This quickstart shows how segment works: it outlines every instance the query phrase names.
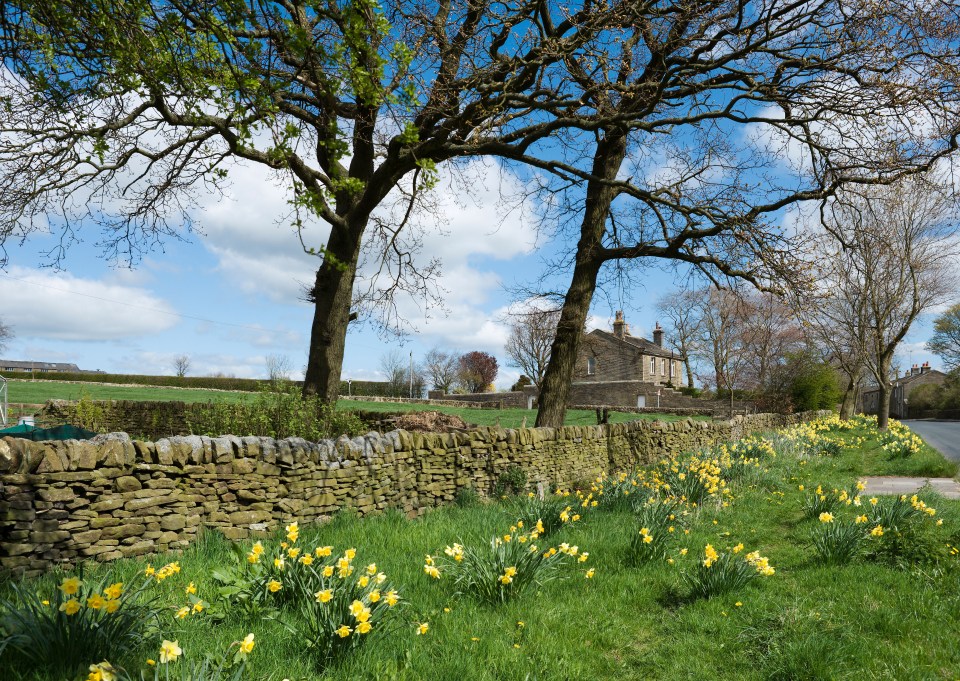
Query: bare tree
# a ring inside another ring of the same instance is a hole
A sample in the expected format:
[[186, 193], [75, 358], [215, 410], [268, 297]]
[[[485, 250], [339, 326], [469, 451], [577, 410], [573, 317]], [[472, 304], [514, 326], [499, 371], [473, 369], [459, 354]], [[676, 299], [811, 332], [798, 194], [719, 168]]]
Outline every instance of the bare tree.
[[743, 316], [742, 322], [747, 363], [747, 374], [744, 378], [744, 383], [760, 394], [766, 391], [772, 376], [789, 355], [800, 351], [804, 348], [805, 340], [796, 316], [787, 301], [769, 292], [754, 292], [746, 295], [745, 304], [741, 309]]
[[944, 363], [945, 367], [949, 369], [960, 368], [960, 304], [955, 304], [938, 316], [934, 322], [934, 332], [927, 344], [927, 348], [932, 352], [940, 356]]
[[919, 315], [932, 306], [946, 301], [956, 294], [960, 256], [954, 198], [949, 190], [931, 177], [914, 177], [886, 187], [862, 187], [844, 192], [825, 215], [825, 226], [836, 242], [830, 257], [838, 264], [832, 269], [838, 280], [831, 283], [845, 300], [855, 304], [858, 315], [849, 322], [860, 327], [852, 329], [851, 336], [864, 344], [862, 351], [864, 362], [879, 387], [878, 428], [885, 429], [888, 423], [894, 358], [897, 348]]
[[708, 289], [700, 299], [699, 305], [700, 327], [700, 338], [697, 344], [701, 351], [704, 366], [708, 367], [713, 374], [709, 379], [718, 391], [727, 391], [733, 412], [734, 391], [745, 387], [745, 378], [751, 361], [749, 347], [749, 333], [745, 321], [748, 315], [748, 304], [738, 292], [727, 289]]
[[866, 367], [866, 341], [865, 300], [852, 287], [845, 285], [844, 259], [835, 257], [835, 245], [828, 242], [820, 252], [821, 256], [814, 261], [818, 275], [816, 289], [801, 293], [794, 298], [794, 309], [800, 319], [805, 334], [813, 343], [827, 349], [827, 360], [843, 375], [843, 396], [840, 409], [840, 418], [847, 421], [854, 415], [861, 391], [863, 378]]
[[[616, 40], [621, 27], [651, 20], [632, 0], [611, 0], [574, 7], [556, 2], [493, 3], [468, 0], [435, 3], [401, 0], [314, 3], [145, 0], [134, 5], [67, 0], [6, 0], [0, 4], [0, 50], [3, 115], [0, 120], [0, 244], [46, 228], [52, 215], [63, 217], [62, 247], [75, 240], [74, 225], [92, 222], [103, 226], [106, 253], [136, 261], [144, 249], [191, 226], [190, 210], [196, 188], [221, 188], [234, 161], [262, 165], [286, 181], [294, 226], [304, 250], [320, 259], [308, 297], [314, 308], [304, 392], [336, 401], [348, 324], [364, 310], [350, 309], [354, 300], [391, 304], [390, 291], [422, 291], [436, 267], [416, 268], [417, 238], [405, 239], [404, 228], [437, 178], [437, 164], [471, 156], [552, 157], [555, 136], [564, 130], [596, 130], [597, 109], [564, 74], [563, 62]], [[386, 297], [357, 295], [358, 265], [365, 246], [374, 248], [375, 275], [387, 278]], [[383, 206], [393, 207], [398, 220], [375, 218]]]
[[604, 122], [582, 134], [569, 133], [550, 159], [516, 158], [544, 170], [542, 192], [547, 218], [570, 248], [559, 264], [570, 277], [542, 390], [536, 425], [562, 426], [584, 322], [599, 284], [632, 265], [688, 263], [712, 280], [741, 279], [770, 289], [781, 288], [803, 279], [804, 234], [783, 227], [783, 211], [801, 202], [826, 200], [847, 183], [885, 183], [927, 167], [956, 148], [960, 124], [960, 54], [942, 31], [957, 24], [953, 3], [860, 3], [853, 13], [845, 2], [828, 0], [803, 3], [736, 0], [717, 2], [633, 3], [637, 15], [605, 44], [593, 44], [563, 65], [583, 100], [595, 107]]
[[449, 392], [457, 380], [459, 361], [459, 357], [454, 354], [435, 347], [428, 352], [424, 358], [422, 365], [425, 376], [434, 389]]
[[700, 320], [698, 302], [702, 296], [706, 295], [706, 290], [677, 290], [662, 297], [657, 301], [657, 310], [664, 323], [664, 333], [668, 346], [682, 356], [687, 376], [687, 385], [692, 388], [694, 384], [693, 359], [697, 349], [697, 341], [700, 335]]
[[409, 391], [408, 383], [409, 379], [409, 365], [407, 360], [398, 350], [394, 350], [381, 356], [380, 363], [380, 369], [383, 374], [388, 385], [387, 390], [390, 396], [397, 397], [403, 397], [407, 395]]
[[14, 333], [12, 327], [0, 321], [0, 350], [5, 349], [10, 340], [14, 339]]
[[516, 311], [511, 314], [510, 333], [506, 343], [505, 350], [511, 361], [510, 365], [518, 368], [539, 388], [549, 361], [551, 348], [559, 319], [559, 310], [549, 310], [532, 308], [522, 311]]
[[282, 354], [276, 355], [272, 354], [265, 357], [265, 363], [268, 377], [271, 382], [276, 384], [280, 382], [289, 380], [289, 375], [292, 368], [292, 364], [288, 356]]
[[173, 365], [176, 376], [180, 377], [184, 377], [190, 369], [192, 364], [190, 357], [185, 354], [181, 354], [173, 358]]

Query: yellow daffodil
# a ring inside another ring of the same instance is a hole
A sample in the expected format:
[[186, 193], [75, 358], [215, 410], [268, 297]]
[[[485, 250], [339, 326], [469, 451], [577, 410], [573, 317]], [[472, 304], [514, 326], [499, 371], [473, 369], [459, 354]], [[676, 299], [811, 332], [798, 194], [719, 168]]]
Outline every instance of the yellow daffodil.
[[118, 599], [122, 596], [122, 591], [123, 583], [119, 582], [113, 584], [109, 586], [104, 589], [104, 595], [109, 599]]
[[351, 628], [344, 624], [339, 627], [339, 628], [335, 630], [335, 633], [342, 638], [348, 637], [352, 632]]
[[595, 573], [595, 569], [593, 568], [589, 568], [585, 573], [585, 578], [588, 579], [592, 579]]
[[320, 603], [325, 603], [329, 602], [332, 598], [332, 590], [328, 589], [319, 591], [314, 594], [317, 602]]
[[70, 616], [75, 614], [82, 608], [80, 603], [77, 599], [73, 598], [68, 600], [60, 605], [59, 610]]
[[111, 614], [115, 612], [119, 609], [121, 603], [119, 599], [111, 599], [106, 601], [104, 608], [107, 613]]
[[72, 596], [78, 593], [81, 583], [77, 577], [70, 577], [64, 579], [60, 584], [59, 588], [65, 595]]
[[165, 664], [176, 661], [183, 651], [178, 644], [178, 641], [163, 640], [161, 646], [159, 660], [162, 664]]
[[418, 623], [416, 634], [419, 635], [423, 635], [427, 633], [429, 629], [429, 623], [425, 622], [420, 622], [422, 623]]
[[100, 594], [95, 594], [87, 599], [87, 606], [92, 609], [97, 610], [101, 609], [105, 605], [106, 601]]
[[178, 619], [185, 619], [190, 613], [190, 608], [186, 606], [180, 608], [177, 612], [175, 616]]
[[275, 580], [271, 580], [267, 586], [268, 590], [272, 593], [275, 593], [282, 589], [282, 582]]
[[195, 614], [202, 612], [205, 607], [205, 605], [202, 600], [198, 600], [193, 606], [192, 611]]
[[356, 629], [356, 633], [361, 635], [366, 634], [370, 632], [372, 628], [371, 622], [365, 620], [359, 623]]
[[185, 593], [189, 595], [192, 594], [196, 594], [197, 590], [195, 584], [191, 581], [185, 589]]
[[255, 645], [253, 633], [249, 633], [239, 644], [239, 652], [241, 656], [245, 656], [252, 652]]

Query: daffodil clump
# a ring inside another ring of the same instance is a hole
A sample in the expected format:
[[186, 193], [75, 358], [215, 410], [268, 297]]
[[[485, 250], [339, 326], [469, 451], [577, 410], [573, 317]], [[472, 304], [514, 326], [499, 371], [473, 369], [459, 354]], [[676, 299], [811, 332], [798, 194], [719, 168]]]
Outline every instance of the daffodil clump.
[[362, 565], [355, 562], [357, 550], [351, 547], [340, 553], [331, 546], [304, 546], [299, 543], [299, 527], [296, 521], [286, 526], [285, 540], [269, 549], [259, 540], [248, 549], [239, 549], [240, 561], [236, 570], [213, 574], [222, 583], [221, 594], [232, 603], [246, 605], [246, 614], [291, 613], [295, 616], [287, 625], [299, 633], [315, 658], [319, 667], [324, 668], [336, 659], [364, 644], [372, 635], [382, 630], [390, 612], [401, 600], [398, 591], [389, 584], [386, 574], [373, 563]]
[[570, 493], [565, 491], [560, 491], [542, 497], [532, 492], [527, 495], [520, 504], [518, 511], [518, 526], [536, 527], [541, 537], [551, 535], [566, 525], [580, 521], [582, 508], [581, 502], [576, 499], [571, 499]]
[[[486, 545], [475, 547], [456, 543], [435, 555], [427, 555], [423, 569], [425, 574], [434, 579], [451, 581], [457, 592], [470, 595], [482, 602], [493, 604], [503, 603], [517, 597], [530, 585], [542, 583], [556, 576], [561, 563], [582, 564], [587, 562], [590, 553], [581, 550], [578, 546], [562, 543], [556, 546], [544, 547], [540, 541], [541, 534], [536, 527], [528, 530], [520, 524], [511, 527], [509, 532], [495, 537]], [[583, 573], [588, 580], [594, 573], [592, 568]]]
[[78, 576], [67, 576], [51, 594], [38, 594], [11, 583], [12, 599], [0, 602], [0, 649], [4, 661], [24, 669], [39, 670], [69, 678], [89, 666], [91, 659], [115, 659], [132, 650], [157, 633], [160, 612], [155, 599], [146, 592], [153, 579], [149, 577], [133, 589], [121, 582], [96, 582], [83, 580]]
[[662, 461], [656, 471], [658, 475], [657, 482], [661, 496], [667, 501], [672, 501], [695, 508], [699, 508], [712, 501], [721, 506], [725, 499], [733, 495], [723, 474], [723, 463], [719, 456], [706, 453], [685, 458]]
[[859, 555], [865, 536], [863, 528], [859, 523], [859, 519], [853, 523], [843, 521], [830, 512], [822, 512], [818, 518], [818, 524], [814, 530], [811, 539], [816, 559], [821, 563], [831, 565], [841, 565], [849, 563]]
[[685, 573], [684, 577], [694, 597], [708, 598], [741, 588], [757, 577], [775, 575], [775, 570], [766, 557], [755, 551], [744, 554], [744, 547], [742, 543], [733, 547], [727, 552], [719, 552], [710, 543], [704, 548], [703, 559], [698, 561], [694, 569]]
[[878, 440], [881, 445], [881, 449], [891, 458], [906, 458], [920, 452], [923, 447], [923, 441], [906, 426], [898, 421], [891, 419], [888, 425], [888, 430], [880, 433]]
[[848, 489], [833, 488], [828, 490], [819, 485], [814, 490], [807, 490], [801, 485], [801, 491], [806, 491], [802, 504], [804, 515], [809, 518], [821, 518], [824, 513], [831, 514], [835, 513], [842, 507], [862, 507], [860, 492], [863, 488], [862, 483], [857, 482]]
[[715, 455], [722, 471], [723, 478], [731, 482], [740, 482], [760, 471], [766, 471], [765, 467], [777, 454], [772, 441], [764, 437], [754, 436], [730, 445], [721, 445], [715, 449]]
[[652, 497], [636, 513], [636, 523], [628, 549], [628, 562], [641, 565], [654, 559], [663, 559], [667, 557], [671, 547], [675, 542], [677, 535], [683, 533], [682, 518], [688, 511], [679, 512], [676, 504], [662, 501]]
[[[300, 581], [296, 600], [302, 626], [297, 627], [312, 651], [321, 669], [364, 644], [374, 636], [386, 630], [395, 608], [402, 601], [399, 592], [390, 584], [386, 575], [375, 563], [360, 565], [354, 563], [357, 550], [350, 548], [338, 555], [331, 555], [331, 561], [313, 563], [305, 568], [308, 577]], [[330, 547], [320, 547], [325, 558]]]
[[811, 537], [815, 555], [820, 562], [828, 564], [844, 564], [858, 558], [865, 548], [869, 556], [875, 559], [880, 558], [901, 564], [921, 562], [935, 558], [940, 543], [929, 534], [934, 528], [943, 524], [936, 516], [936, 509], [928, 505], [916, 495], [895, 497], [872, 497], [864, 501], [858, 496], [864, 485], [858, 482], [850, 491], [833, 489], [830, 493], [819, 486], [805, 504], [806, 514], [818, 520]]
[[217, 660], [206, 656], [187, 656], [177, 640], [164, 639], [161, 643], [155, 658], [148, 658], [145, 663], [151, 671], [132, 674], [120, 667], [116, 667], [106, 660], [89, 666], [89, 673], [85, 681], [146, 681], [150, 678], [154, 681], [236, 681], [246, 677], [246, 665], [248, 657], [256, 646], [254, 633], [249, 633], [240, 641], [233, 641], [226, 653]]

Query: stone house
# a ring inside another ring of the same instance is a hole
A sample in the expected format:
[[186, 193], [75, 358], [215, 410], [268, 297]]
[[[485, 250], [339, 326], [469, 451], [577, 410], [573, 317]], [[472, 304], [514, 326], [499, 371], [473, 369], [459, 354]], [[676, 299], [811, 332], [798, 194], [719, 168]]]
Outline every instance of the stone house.
[[[944, 373], [931, 368], [928, 362], [924, 362], [920, 367], [916, 363], [901, 377], [894, 380], [891, 394], [890, 407], [890, 416], [899, 419], [908, 418], [909, 397], [912, 390], [921, 385], [932, 384], [942, 384], [947, 377]], [[861, 411], [866, 414], [878, 414], [879, 408], [880, 390], [875, 386], [865, 390], [861, 397]]]
[[663, 331], [657, 323], [651, 340], [631, 335], [622, 311], [617, 311], [612, 331], [597, 329], [585, 335], [578, 353], [571, 390], [571, 404], [646, 407], [686, 407], [689, 399], [673, 389], [686, 386], [683, 370], [683, 356], [663, 346]]

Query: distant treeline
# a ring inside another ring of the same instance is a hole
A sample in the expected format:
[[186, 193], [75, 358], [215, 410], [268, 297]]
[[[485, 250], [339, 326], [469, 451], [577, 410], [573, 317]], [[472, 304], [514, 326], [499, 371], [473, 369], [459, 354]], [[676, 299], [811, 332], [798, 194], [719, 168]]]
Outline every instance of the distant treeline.
[[[38, 372], [30, 375], [25, 372], [7, 375], [7, 379], [30, 379], [50, 381], [64, 381], [185, 388], [216, 389], [221, 390], [255, 392], [272, 388], [271, 381], [267, 379], [236, 378], [232, 377], [164, 376], [93, 373], [52, 372]], [[389, 382], [363, 381], [354, 380], [349, 387], [347, 381], [341, 381], [340, 394], [344, 395], [389, 397], [406, 395], [393, 395]], [[302, 381], [289, 381], [293, 385], [302, 386]]]

